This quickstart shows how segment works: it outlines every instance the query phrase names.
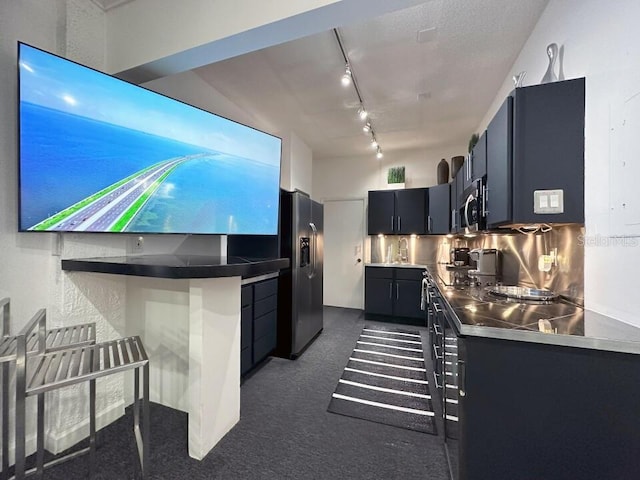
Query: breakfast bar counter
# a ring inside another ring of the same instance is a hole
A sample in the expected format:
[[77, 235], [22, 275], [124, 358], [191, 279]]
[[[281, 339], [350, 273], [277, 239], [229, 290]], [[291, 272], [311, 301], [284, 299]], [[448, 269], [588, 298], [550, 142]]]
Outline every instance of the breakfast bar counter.
[[126, 335], [140, 335], [150, 358], [150, 400], [188, 413], [189, 419], [189, 456], [201, 460], [240, 419], [241, 291], [241, 285], [253, 280], [278, 275], [279, 270], [289, 266], [289, 259], [256, 259], [192, 255], [138, 255], [134, 256], [75, 259], [62, 259], [62, 268], [69, 275], [123, 275], [126, 280]]

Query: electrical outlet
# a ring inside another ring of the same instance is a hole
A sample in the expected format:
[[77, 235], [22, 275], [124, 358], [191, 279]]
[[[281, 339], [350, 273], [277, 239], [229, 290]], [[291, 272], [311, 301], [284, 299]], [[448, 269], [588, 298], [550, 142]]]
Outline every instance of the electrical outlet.
[[534, 191], [534, 213], [539, 214], [559, 214], [564, 213], [564, 194], [563, 190], [559, 189], [557, 190], [538, 190]]
[[130, 246], [129, 250], [131, 254], [132, 253], [139, 254], [143, 252], [144, 241], [144, 237], [142, 236], [137, 236], [135, 237], [130, 237]]

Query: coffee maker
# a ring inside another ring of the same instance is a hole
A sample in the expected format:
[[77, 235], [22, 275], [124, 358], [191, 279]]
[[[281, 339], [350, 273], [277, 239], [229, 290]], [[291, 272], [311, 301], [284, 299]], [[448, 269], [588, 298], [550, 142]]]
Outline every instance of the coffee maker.
[[469, 257], [469, 248], [465, 247], [455, 247], [450, 249], [450, 264], [457, 266], [468, 266], [470, 258]]
[[468, 274], [474, 283], [481, 286], [490, 286], [494, 285], [501, 280], [500, 275], [500, 251], [496, 249], [488, 249], [481, 248], [471, 250], [469, 253], [470, 259], [476, 262], [476, 269], [469, 270]]

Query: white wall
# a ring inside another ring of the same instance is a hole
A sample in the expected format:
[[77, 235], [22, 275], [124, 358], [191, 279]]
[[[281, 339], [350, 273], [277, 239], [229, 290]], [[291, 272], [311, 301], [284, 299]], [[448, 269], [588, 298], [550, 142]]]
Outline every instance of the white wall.
[[[623, 216], [617, 214], [622, 206], [614, 201], [623, 192], [636, 199], [637, 176], [626, 175], [620, 165], [626, 159], [637, 174], [639, 165], [635, 155], [637, 140], [628, 149], [629, 158], [618, 158], [612, 154], [619, 140], [614, 129], [621, 125], [614, 122], [625, 101], [640, 91], [640, 38], [638, 34], [638, 20], [640, 16], [640, 3], [636, 0], [551, 0], [522, 50], [479, 129], [483, 130], [512, 87], [511, 75], [526, 69], [525, 85], [537, 84], [545, 73], [547, 66], [546, 46], [554, 42], [564, 49], [563, 68], [565, 79], [586, 76], [585, 184], [585, 218], [587, 240], [585, 247], [585, 305], [589, 308], [640, 326], [640, 298], [636, 293], [637, 273], [640, 269], [640, 238], [609, 238], [613, 234], [625, 234], [632, 227], [623, 224], [623, 217], [639, 218], [640, 205], [635, 201], [634, 208]], [[630, 113], [637, 117], [639, 109], [636, 105]], [[638, 133], [636, 128], [631, 133], [632, 138], [637, 139]]]
[[437, 165], [443, 157], [450, 163], [451, 157], [466, 154], [466, 145], [454, 145], [441, 147], [434, 149], [404, 150], [385, 153], [384, 159], [378, 160], [374, 154], [362, 156], [314, 159], [313, 166], [313, 186], [314, 196], [317, 200], [336, 198], [366, 198], [369, 190], [386, 189], [388, 168], [395, 166], [405, 166], [406, 188], [426, 187], [437, 185]]

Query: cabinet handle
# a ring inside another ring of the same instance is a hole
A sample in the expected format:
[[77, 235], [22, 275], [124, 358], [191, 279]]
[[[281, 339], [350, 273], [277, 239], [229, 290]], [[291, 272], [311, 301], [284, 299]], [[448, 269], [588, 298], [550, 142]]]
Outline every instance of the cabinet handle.
[[429, 215], [427, 219], [427, 229], [428, 233], [431, 233], [432, 228], [431, 227], [431, 216]]
[[483, 187], [483, 191], [482, 189], [483, 195], [482, 205], [483, 213], [483, 217], [485, 217], [490, 213], [487, 209], [488, 193], [489, 189], [484, 184]]
[[442, 387], [443, 386], [439, 384], [438, 379], [438, 375], [434, 370], [433, 375], [434, 377], [434, 381], [436, 388], [441, 389]]
[[436, 335], [441, 336], [442, 336], [442, 332], [438, 324], [434, 323], [433, 326], [434, 331]]
[[393, 232], [394, 230], [394, 216], [391, 216], [391, 230], [389, 231]]
[[465, 391], [466, 384], [465, 379], [466, 381], [466, 366], [464, 360], [458, 360], [458, 364], [459, 396], [464, 398], [466, 395], [466, 389]]
[[397, 219], [398, 227], [398, 232], [402, 231], [401, 230], [401, 217], [399, 216], [397, 217], [398, 221]]
[[441, 360], [442, 358], [442, 357], [438, 352], [438, 348], [435, 344], [433, 345], [432, 345], [434, 353], [434, 358], [437, 360]]
[[389, 298], [392, 299], [392, 292], [393, 282], [390, 282], [389, 285]]
[[399, 300], [399, 284], [396, 284], [396, 300]]

